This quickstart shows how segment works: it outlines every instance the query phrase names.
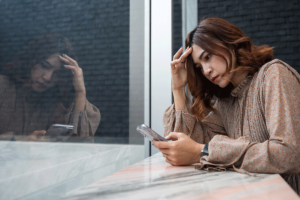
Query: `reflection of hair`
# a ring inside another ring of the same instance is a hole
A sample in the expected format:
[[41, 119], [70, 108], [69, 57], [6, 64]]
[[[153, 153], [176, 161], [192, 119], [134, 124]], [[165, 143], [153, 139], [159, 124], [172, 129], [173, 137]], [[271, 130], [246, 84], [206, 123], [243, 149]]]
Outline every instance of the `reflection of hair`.
[[[245, 36], [241, 29], [234, 25], [220, 18], [207, 18], [199, 23], [197, 27], [187, 35], [185, 42], [186, 46], [192, 46], [193, 44], [197, 45], [210, 54], [218, 56], [225, 60], [227, 65], [227, 73], [231, 73], [237, 71], [249, 72], [249, 74], [253, 74], [258, 71], [261, 66], [267, 62], [271, 61], [273, 58], [273, 48], [266, 45], [260, 46], [255, 46], [252, 42], [250, 38]], [[211, 101], [214, 95], [219, 98], [228, 96], [233, 88], [231, 82], [227, 87], [222, 88], [212, 83], [202, 74], [201, 69], [194, 66], [193, 60], [190, 54], [187, 59], [187, 77], [189, 90], [193, 96], [193, 104], [191, 108], [193, 114], [199, 119], [204, 119], [206, 114], [206, 109], [212, 111], [214, 110], [211, 104]], [[234, 50], [236, 58], [236, 69], [232, 69], [232, 56], [231, 51]], [[225, 58], [220, 52], [229, 57], [229, 64]]]
[[[76, 59], [73, 49], [70, 42], [67, 38], [57, 33], [47, 33], [38, 38], [34, 40], [27, 46], [22, 54], [18, 55], [16, 61], [6, 64], [5, 67], [7, 73], [14, 81], [19, 82], [25, 82], [31, 79], [31, 71], [32, 67], [46, 59], [50, 56], [55, 53], [62, 54], [66, 54], [72, 58]], [[73, 99], [75, 91], [72, 82], [72, 74], [70, 70], [65, 68], [61, 65], [61, 70], [59, 70], [59, 78], [58, 85], [60, 90], [61, 96], [63, 101], [69, 102]], [[58, 91], [55, 89], [52, 91]]]

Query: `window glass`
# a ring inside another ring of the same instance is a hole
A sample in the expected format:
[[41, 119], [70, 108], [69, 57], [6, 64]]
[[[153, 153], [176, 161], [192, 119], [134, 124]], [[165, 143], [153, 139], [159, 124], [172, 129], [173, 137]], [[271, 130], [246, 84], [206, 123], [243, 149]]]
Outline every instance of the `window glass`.
[[87, 185], [124, 168], [144, 158], [144, 137], [136, 132], [135, 127], [143, 123], [144, 117], [143, 79], [144, 73], [143, 56], [130, 56], [135, 55], [143, 55], [144, 1], [116, 0], [112, 1], [102, 0], [0, 0], [0, 159], [1, 166], [0, 175], [0, 199], [31, 198], [37, 199], [41, 198], [56, 199], [71, 191]]

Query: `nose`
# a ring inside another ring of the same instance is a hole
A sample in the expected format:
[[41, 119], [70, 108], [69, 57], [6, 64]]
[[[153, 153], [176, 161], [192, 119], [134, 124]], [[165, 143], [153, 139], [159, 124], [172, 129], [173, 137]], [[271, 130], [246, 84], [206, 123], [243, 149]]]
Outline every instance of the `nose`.
[[203, 68], [203, 73], [205, 76], [209, 76], [211, 74], [212, 70], [212, 68], [208, 65], [204, 65]]
[[44, 71], [43, 79], [47, 81], [50, 81], [52, 77], [53, 73], [53, 70], [49, 70], [45, 72]]

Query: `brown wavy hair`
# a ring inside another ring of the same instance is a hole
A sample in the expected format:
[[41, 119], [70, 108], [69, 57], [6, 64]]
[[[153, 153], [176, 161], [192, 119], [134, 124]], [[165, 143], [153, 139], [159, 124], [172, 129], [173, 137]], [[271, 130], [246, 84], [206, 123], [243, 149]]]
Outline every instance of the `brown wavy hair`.
[[[266, 63], [274, 59], [273, 54], [273, 47], [266, 45], [258, 46], [254, 45], [250, 38], [245, 36], [242, 30], [236, 26], [225, 20], [220, 18], [208, 18], [201, 21], [197, 27], [188, 34], [185, 41], [185, 45], [188, 46], [197, 45], [210, 54], [218, 56], [225, 60], [227, 66], [226, 73], [232, 73], [237, 71], [248, 72], [248, 74], [254, 74]], [[210, 82], [202, 73], [201, 68], [196, 68], [191, 55], [191, 53], [187, 58], [186, 62], [187, 70], [187, 81], [188, 87], [193, 97], [193, 104], [191, 108], [192, 113], [197, 117], [195, 118], [204, 120], [206, 115], [206, 110], [215, 111], [211, 103], [213, 97], [221, 98], [228, 97], [235, 86], [230, 82], [227, 87], [222, 88]], [[236, 64], [237, 68], [233, 69], [232, 64], [232, 50], [234, 50], [236, 58]], [[226, 59], [220, 52], [224, 53], [229, 59], [228, 63]]]

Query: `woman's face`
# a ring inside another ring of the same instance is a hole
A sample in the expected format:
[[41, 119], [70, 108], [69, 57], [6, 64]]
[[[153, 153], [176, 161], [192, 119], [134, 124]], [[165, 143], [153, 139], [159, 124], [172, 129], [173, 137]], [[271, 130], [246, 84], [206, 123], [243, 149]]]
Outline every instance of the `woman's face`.
[[58, 80], [57, 71], [59, 71], [61, 67], [61, 62], [59, 59], [58, 55], [60, 54], [56, 53], [51, 55], [48, 58], [37, 64], [32, 67], [31, 71], [32, 89], [37, 92], [43, 92], [55, 86]]
[[[224, 88], [229, 84], [230, 80], [234, 83], [233, 78], [233, 73], [230, 74], [226, 73], [226, 64], [225, 60], [218, 56], [210, 54], [197, 45], [193, 44], [195, 45], [192, 45], [193, 50], [192, 51], [192, 58], [194, 63], [197, 68], [201, 68], [203, 74], [208, 80], [222, 88]], [[224, 54], [222, 54], [226, 59], [229, 64], [229, 57]], [[233, 66], [235, 66], [235, 59], [233, 56], [232, 63], [233, 61]], [[223, 77], [221, 76], [224, 75]]]

